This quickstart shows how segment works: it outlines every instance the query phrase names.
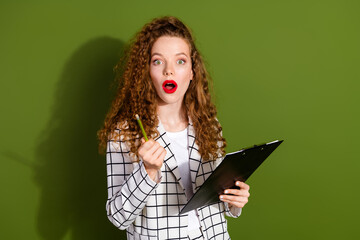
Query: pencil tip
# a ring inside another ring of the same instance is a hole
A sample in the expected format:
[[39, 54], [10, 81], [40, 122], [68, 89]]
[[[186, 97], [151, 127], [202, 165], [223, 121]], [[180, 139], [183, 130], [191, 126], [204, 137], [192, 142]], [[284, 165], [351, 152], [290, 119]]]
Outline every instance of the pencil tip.
[[136, 119], [139, 120], [139, 115], [137, 114], [135, 114]]

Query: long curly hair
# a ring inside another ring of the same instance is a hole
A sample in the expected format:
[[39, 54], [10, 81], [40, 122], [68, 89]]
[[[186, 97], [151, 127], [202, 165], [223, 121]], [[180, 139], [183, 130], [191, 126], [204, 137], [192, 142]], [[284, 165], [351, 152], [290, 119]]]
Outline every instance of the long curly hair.
[[176, 17], [166, 16], [167, 17], [156, 18], [144, 26], [131, 42], [126, 52], [125, 56], [115, 67], [117, 74], [116, 80], [118, 83], [118, 88], [116, 96], [106, 117], [103, 128], [98, 131], [99, 145], [100, 152], [105, 152], [107, 141], [111, 139], [124, 139], [127, 143], [135, 161], [138, 161], [137, 150], [140, 144], [139, 137], [141, 131], [134, 117], [136, 113], [140, 116], [145, 130], [148, 135], [154, 138], [158, 136], [157, 125], [159, 124], [157, 114], [157, 94], [149, 73], [152, 44], [160, 37], [165, 36], [179, 37], [187, 41], [190, 48], [190, 53], [192, 62], [193, 78], [191, 83], [184, 97], [184, 103], [186, 111], [194, 126], [196, 138], [196, 143], [199, 148], [199, 152], [204, 161], [213, 160], [225, 154], [226, 142], [222, 135], [222, 129], [220, 124], [216, 118], [217, 111], [215, 106], [212, 102], [209, 87], [210, 76], [206, 70], [204, 63], [200, 54], [196, 47], [190, 30]]

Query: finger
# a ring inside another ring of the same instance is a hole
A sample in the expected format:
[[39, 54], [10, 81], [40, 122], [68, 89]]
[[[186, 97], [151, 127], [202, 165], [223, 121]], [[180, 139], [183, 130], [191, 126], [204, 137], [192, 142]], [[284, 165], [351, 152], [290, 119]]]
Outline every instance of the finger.
[[236, 202], [225, 200], [221, 200], [224, 202], [228, 202], [226, 203], [230, 204], [235, 207], [242, 208], [246, 205], [246, 202]]
[[156, 161], [156, 157], [158, 156], [154, 156], [154, 155], [156, 151], [160, 146], [161, 145], [157, 142], [153, 141], [153, 145], [144, 153], [144, 160], [150, 164], [157, 164], [155, 163]]
[[250, 186], [249, 185], [245, 183], [240, 181], [236, 181], [235, 185], [241, 188], [242, 189], [249, 190], [250, 188]]
[[220, 198], [221, 201], [226, 202], [233, 204], [239, 203], [244, 204], [246, 204], [248, 201], [248, 199], [244, 197], [236, 197], [235, 201], [234, 198], [230, 196], [225, 195], [221, 195]]
[[220, 199], [223, 200], [234, 202], [242, 202], [245, 203], [243, 202], [247, 203], [248, 202], [248, 198], [247, 197], [243, 197], [230, 195], [222, 195], [221, 194]]
[[164, 160], [164, 159], [166, 155], [166, 150], [164, 149], [161, 153], [160, 155], [157, 159], [157, 161], [161, 161], [163, 164]]
[[161, 145], [157, 142], [153, 140], [153, 144], [149, 150], [147, 151], [152, 155], [154, 155], [156, 151], [160, 146]]
[[157, 159], [156, 160], [158, 169], [159, 168], [161, 168], [163, 164], [165, 156], [166, 156], [166, 151], [164, 148], [162, 152], [161, 150], [161, 153]]
[[163, 161], [165, 157], [167, 152], [166, 151], [164, 148], [160, 156], [158, 157]]
[[144, 142], [142, 143], [138, 149], [138, 154], [143, 157], [145, 157], [143, 156], [147, 153], [148, 149], [150, 149], [153, 143], [153, 142], [149, 140], [150, 141]]
[[158, 147], [153, 154], [154, 159], [158, 159], [165, 149], [161, 146], [159, 145]]
[[248, 190], [236, 189], [226, 189], [224, 192], [224, 194], [231, 194], [239, 196], [249, 197], [250, 196], [250, 192], [249, 194]]
[[149, 140], [143, 143], [142, 145], [144, 149], [145, 150], [147, 151], [153, 147], [156, 142], [152, 139], [149, 139]]
[[146, 142], [143, 136], [141, 139], [141, 144], [145, 143]]
[[160, 169], [163, 164], [164, 159], [166, 154], [166, 150], [160, 146], [155, 152], [154, 154], [150, 156], [149, 154], [149, 157], [146, 162], [149, 165], [156, 168]]

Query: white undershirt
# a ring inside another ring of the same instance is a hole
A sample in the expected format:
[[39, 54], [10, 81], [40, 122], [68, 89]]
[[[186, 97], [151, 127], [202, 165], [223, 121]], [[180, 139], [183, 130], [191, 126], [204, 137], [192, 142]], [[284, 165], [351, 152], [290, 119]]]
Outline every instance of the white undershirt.
[[[188, 129], [186, 128], [185, 130], [178, 132], [167, 132], [167, 136], [168, 136], [171, 142], [171, 148], [175, 156], [178, 166], [181, 178], [181, 182], [185, 189], [186, 195], [189, 200], [193, 194], [192, 184], [190, 176], [189, 156], [188, 147]], [[196, 211], [193, 210], [188, 212], [188, 231], [200, 228], [200, 221]]]

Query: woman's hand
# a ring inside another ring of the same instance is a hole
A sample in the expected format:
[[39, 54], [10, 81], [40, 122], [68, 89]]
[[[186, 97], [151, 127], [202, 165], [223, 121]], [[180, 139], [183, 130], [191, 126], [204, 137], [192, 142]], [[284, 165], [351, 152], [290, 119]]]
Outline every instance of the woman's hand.
[[[227, 189], [225, 190], [223, 195], [220, 195], [220, 200], [229, 204], [229, 207], [234, 206], [239, 208], [243, 208], [248, 201], [250, 194], [249, 192], [250, 186], [245, 183], [240, 181], [236, 181], [235, 184], [237, 186], [241, 188], [239, 189]], [[226, 195], [228, 194], [233, 194], [231, 195]]]
[[158, 171], [161, 167], [163, 163], [166, 154], [166, 150], [157, 142], [152, 139], [147, 140], [146, 142], [143, 137], [141, 140], [141, 144], [138, 150], [138, 155], [142, 158], [146, 170], [151, 179], [155, 181], [156, 179], [156, 175]]

